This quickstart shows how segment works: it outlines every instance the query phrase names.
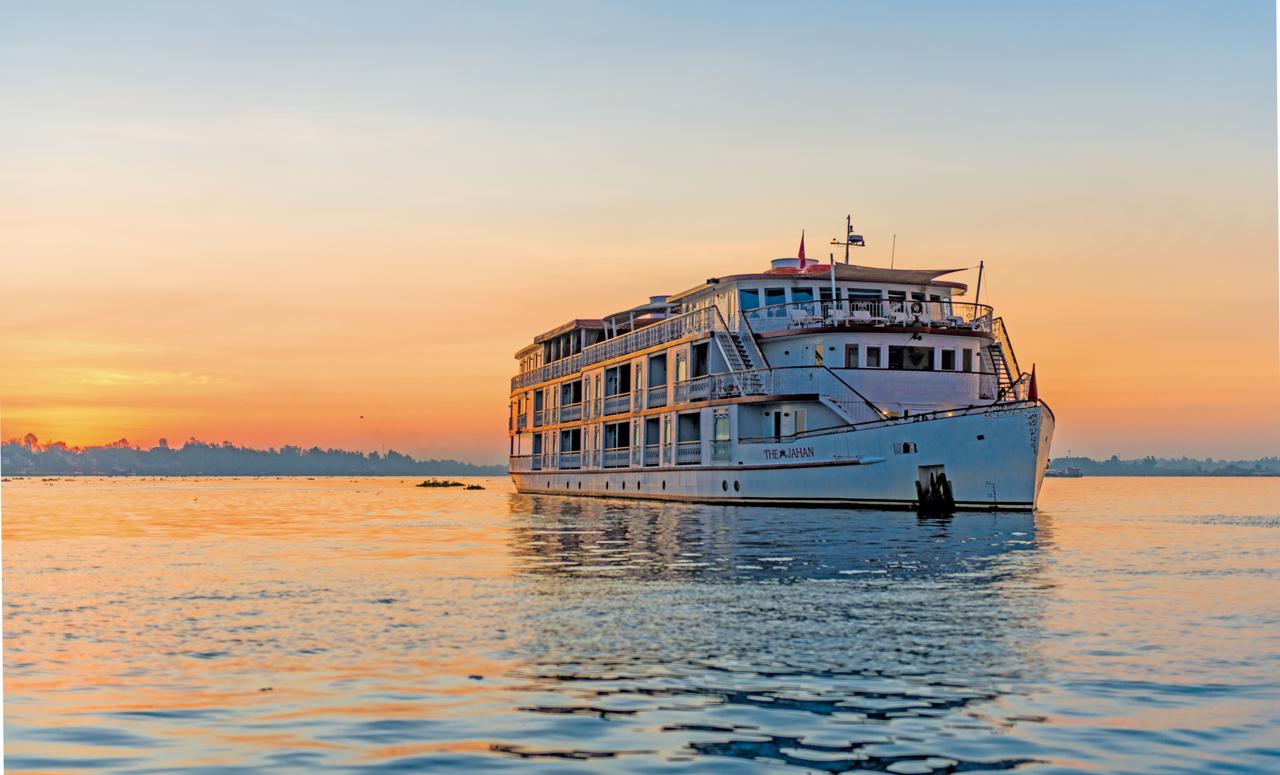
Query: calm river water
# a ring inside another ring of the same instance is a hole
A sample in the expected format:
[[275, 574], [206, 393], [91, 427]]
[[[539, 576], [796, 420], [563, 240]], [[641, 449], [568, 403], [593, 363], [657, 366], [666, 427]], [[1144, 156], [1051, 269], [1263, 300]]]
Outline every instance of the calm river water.
[[8, 771], [201, 771], [722, 772], [1280, 772], [1280, 479], [1050, 479], [1038, 514], [965, 514], [938, 520], [897, 512], [678, 505], [515, 495], [506, 479], [483, 480], [485, 492], [420, 489], [409, 479], [16, 479], [3, 484], [5, 761]]

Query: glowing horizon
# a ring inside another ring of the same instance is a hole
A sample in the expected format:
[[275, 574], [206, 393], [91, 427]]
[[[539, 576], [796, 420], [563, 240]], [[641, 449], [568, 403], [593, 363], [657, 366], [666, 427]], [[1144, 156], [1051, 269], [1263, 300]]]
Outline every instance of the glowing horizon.
[[[1280, 454], [1280, 338], [1277, 314], [1275, 22], [1269, 2], [1045, 6], [866, 3], [788, 8], [754, 5], [641, 8], [585, 5], [419, 6], [238, 5], [9, 7], [0, 12], [0, 92], [15, 119], [0, 125], [0, 248], [6, 281], [0, 297], [0, 437], [35, 436], [85, 447], [122, 438], [146, 447], [161, 439], [378, 450], [491, 464], [506, 459], [506, 399], [516, 351], [539, 333], [575, 317], [594, 317], [793, 253], [803, 227], [812, 257], [823, 259], [849, 208], [868, 243], [854, 261], [887, 266], [894, 233], [897, 267], [973, 266], [986, 261], [982, 298], [1004, 316], [1021, 362], [1036, 363], [1041, 393], [1058, 416], [1054, 455], [1246, 458]], [[857, 30], [844, 47], [826, 39], [837, 29]]]

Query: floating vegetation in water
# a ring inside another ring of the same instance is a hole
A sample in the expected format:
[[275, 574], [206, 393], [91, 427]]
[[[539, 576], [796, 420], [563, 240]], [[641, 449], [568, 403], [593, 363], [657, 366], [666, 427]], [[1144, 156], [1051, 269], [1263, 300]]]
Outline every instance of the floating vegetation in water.
[[483, 486], [476, 484], [466, 484], [462, 482], [444, 479], [436, 479], [432, 478], [426, 480], [415, 486], [427, 488], [437, 488], [460, 487], [466, 490], [483, 490]]

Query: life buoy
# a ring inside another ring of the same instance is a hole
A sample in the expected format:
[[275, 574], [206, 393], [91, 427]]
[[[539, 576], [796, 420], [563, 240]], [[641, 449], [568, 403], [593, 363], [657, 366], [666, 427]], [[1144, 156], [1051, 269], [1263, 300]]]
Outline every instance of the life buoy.
[[923, 304], [918, 301], [913, 301], [910, 308], [913, 315], [920, 315], [923, 311]]

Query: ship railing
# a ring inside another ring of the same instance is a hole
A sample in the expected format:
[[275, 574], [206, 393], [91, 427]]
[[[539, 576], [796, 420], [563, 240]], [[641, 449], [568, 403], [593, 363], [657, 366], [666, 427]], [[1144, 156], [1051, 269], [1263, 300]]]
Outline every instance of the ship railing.
[[559, 410], [559, 422], [563, 423], [581, 420], [583, 415], [583, 407], [582, 403], [562, 404]]
[[744, 310], [740, 314], [745, 326], [758, 333], [815, 328], [836, 328], [846, 326], [901, 327], [925, 327], [955, 330], [992, 332], [992, 306], [944, 300], [890, 300], [870, 298], [864, 299], [851, 298], [840, 300], [821, 300], [784, 303]]
[[692, 465], [701, 463], [701, 440], [692, 440], [690, 441], [681, 441], [676, 443], [676, 465]]
[[558, 468], [564, 470], [580, 469], [582, 461], [582, 454], [579, 450], [569, 452], [560, 452], [558, 462]]
[[603, 403], [603, 415], [610, 415], [628, 412], [631, 406], [631, 393], [623, 393], [605, 397]]
[[649, 444], [644, 446], [644, 452], [643, 465], [648, 466], [657, 466], [660, 462], [660, 453], [661, 449], [659, 444]]
[[575, 373], [588, 366], [671, 341], [693, 334], [711, 331], [719, 323], [723, 325], [717, 306], [711, 306], [668, 318], [635, 331], [588, 346], [580, 353], [542, 366], [518, 375], [511, 380], [511, 387], [513, 391]]
[[509, 458], [509, 471], [517, 473], [526, 472], [532, 470], [532, 464], [533, 456], [529, 455], [514, 455]]
[[647, 408], [653, 408], [665, 406], [667, 402], [668, 391], [666, 383], [648, 388], [647, 393]]
[[603, 450], [603, 468], [618, 468], [629, 467], [631, 460], [631, 451], [630, 447], [623, 447], [621, 448], [610, 448]]
[[827, 367], [778, 367], [706, 375], [676, 383], [674, 387], [675, 404], [751, 396], [815, 394], [852, 423], [882, 419], [886, 414]]

